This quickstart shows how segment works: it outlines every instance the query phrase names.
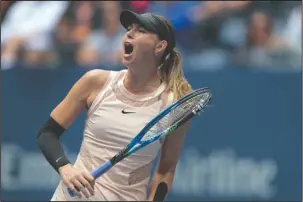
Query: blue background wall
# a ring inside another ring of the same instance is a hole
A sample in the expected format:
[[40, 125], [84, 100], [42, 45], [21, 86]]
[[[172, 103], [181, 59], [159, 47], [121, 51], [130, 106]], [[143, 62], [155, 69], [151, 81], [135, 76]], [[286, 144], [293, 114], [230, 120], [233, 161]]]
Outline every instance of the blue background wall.
[[[194, 119], [187, 137], [184, 149], [179, 163], [173, 188], [167, 200], [281, 200], [292, 201], [301, 199], [301, 141], [301, 114], [302, 110], [301, 105], [301, 72], [266, 72], [258, 70], [238, 69], [230, 69], [212, 72], [208, 71], [186, 72], [186, 76], [195, 88], [207, 86], [213, 90], [214, 96], [212, 102], [213, 106], [206, 109], [202, 115]], [[39, 129], [48, 117], [50, 112], [64, 97], [75, 81], [83, 74], [85, 70], [73, 69], [64, 70], [11, 70], [2, 72], [2, 122], [1, 183], [3, 200], [49, 200], [59, 180], [58, 176], [47, 163], [39, 152], [36, 145], [36, 136]], [[63, 137], [63, 142], [69, 157], [74, 160], [78, 151], [82, 136], [85, 114], [83, 113], [66, 133]]]

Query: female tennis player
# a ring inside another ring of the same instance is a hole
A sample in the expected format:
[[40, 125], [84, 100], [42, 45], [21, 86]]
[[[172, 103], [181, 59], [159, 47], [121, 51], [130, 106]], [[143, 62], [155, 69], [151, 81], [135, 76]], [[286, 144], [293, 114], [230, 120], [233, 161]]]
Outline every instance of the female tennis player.
[[[126, 10], [121, 13], [120, 19], [122, 26], [127, 29], [123, 42], [124, 51], [122, 61], [128, 70], [116, 71], [91, 70], [78, 80], [64, 99], [51, 113], [49, 119], [39, 131], [38, 144], [43, 154], [47, 160], [62, 178], [51, 200], [56, 201], [66, 201], [70, 199], [66, 188], [68, 187], [80, 198], [87, 200], [96, 200], [100, 201], [113, 200], [130, 200], [134, 201], [154, 199], [156, 190], [159, 183], [166, 183], [169, 191], [172, 184], [176, 167], [183, 142], [189, 123], [181, 127], [165, 139], [154, 143], [124, 159], [95, 181], [89, 172], [94, 169], [117, 153], [155, 116], [165, 107], [172, 102], [180, 98], [191, 91], [191, 87], [184, 77], [181, 65], [181, 56], [175, 49], [176, 43], [173, 28], [163, 17], [148, 13], [140, 15], [131, 11]], [[87, 116], [85, 125], [83, 142], [76, 161], [73, 166], [64, 153], [59, 138], [85, 108], [87, 108]], [[161, 157], [150, 188], [150, 194], [147, 195], [148, 184], [153, 164], [161, 148]]]

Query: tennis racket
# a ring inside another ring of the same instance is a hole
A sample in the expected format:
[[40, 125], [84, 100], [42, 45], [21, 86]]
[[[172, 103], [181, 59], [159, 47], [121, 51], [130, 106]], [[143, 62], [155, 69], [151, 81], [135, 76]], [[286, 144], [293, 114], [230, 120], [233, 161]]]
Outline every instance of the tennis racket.
[[[170, 105], [163, 110], [148, 123], [131, 141], [128, 145], [113, 157], [92, 171], [91, 175], [96, 179], [106, 172], [116, 164], [128, 156], [150, 144], [170, 134], [174, 131], [179, 127], [188, 121], [205, 108], [211, 99], [212, 95], [211, 90], [207, 88], [200, 88], [188, 94]], [[70, 196], [73, 197], [76, 195], [68, 188], [67, 188]]]

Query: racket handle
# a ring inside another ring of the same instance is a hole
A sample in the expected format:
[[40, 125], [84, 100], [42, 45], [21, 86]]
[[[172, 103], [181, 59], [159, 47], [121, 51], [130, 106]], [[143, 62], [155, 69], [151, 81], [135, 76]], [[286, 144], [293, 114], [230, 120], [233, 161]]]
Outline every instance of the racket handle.
[[[91, 174], [94, 178], [95, 179], [99, 178], [100, 176], [109, 170], [112, 166], [112, 164], [110, 160], [108, 160], [99, 167], [93, 171], [92, 172]], [[70, 188], [67, 188], [67, 190], [70, 196], [72, 197], [76, 196], [75, 195]]]
[[91, 175], [95, 178], [94, 179], [100, 178], [99, 177], [106, 172], [113, 166], [110, 160], [107, 161], [93, 171], [92, 171]]

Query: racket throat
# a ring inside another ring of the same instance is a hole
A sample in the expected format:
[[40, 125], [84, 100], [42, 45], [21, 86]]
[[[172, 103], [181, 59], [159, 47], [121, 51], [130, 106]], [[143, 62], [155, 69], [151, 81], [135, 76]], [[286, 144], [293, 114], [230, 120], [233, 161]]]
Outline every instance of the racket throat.
[[129, 149], [130, 148], [126, 147], [125, 148], [120, 151], [120, 152], [110, 159], [110, 161], [112, 164], [113, 165], [114, 165], [129, 155], [127, 154]]

